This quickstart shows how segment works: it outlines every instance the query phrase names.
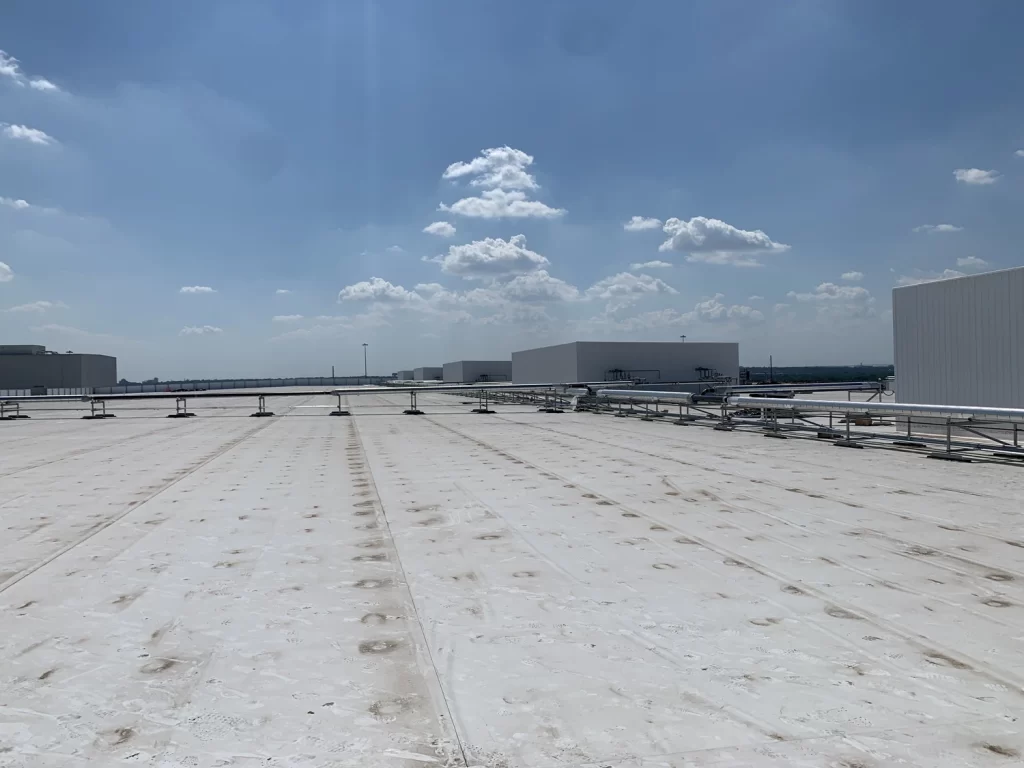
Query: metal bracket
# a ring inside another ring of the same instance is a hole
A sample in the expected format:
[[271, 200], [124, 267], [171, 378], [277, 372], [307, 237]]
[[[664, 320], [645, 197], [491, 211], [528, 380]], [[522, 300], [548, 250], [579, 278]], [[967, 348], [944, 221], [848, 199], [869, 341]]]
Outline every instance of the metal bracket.
[[403, 411], [403, 414], [408, 415], [423, 415], [424, 412], [418, 409], [417, 404], [417, 393], [414, 391], [410, 391], [410, 408]]
[[184, 397], [177, 397], [175, 403], [175, 414], [167, 414], [167, 418], [186, 418], [195, 416], [195, 413], [189, 412], [187, 409], [187, 399]]
[[252, 417], [270, 417], [274, 416], [274, 413], [266, 409], [265, 396], [261, 394], [258, 397], [258, 410], [250, 415]]
[[[112, 418], [116, 417], [116, 414], [108, 414], [106, 411], [106, 405], [105, 401], [90, 400], [90, 414], [83, 416], [82, 419], [99, 419]], [[100, 410], [97, 412], [97, 401], [101, 405]]]
[[350, 411], [342, 407], [342, 395], [339, 393], [337, 393], [337, 409], [329, 413], [330, 416], [351, 416]]

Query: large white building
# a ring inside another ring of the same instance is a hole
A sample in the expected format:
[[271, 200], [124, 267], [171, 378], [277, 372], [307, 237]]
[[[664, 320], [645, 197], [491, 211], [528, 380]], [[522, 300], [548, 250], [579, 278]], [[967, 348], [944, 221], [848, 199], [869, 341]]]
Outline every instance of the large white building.
[[738, 344], [733, 342], [577, 342], [569, 343], [514, 352], [512, 356], [512, 380], [516, 383], [590, 382], [624, 380], [637, 378], [652, 382], [689, 382], [721, 376], [736, 381], [739, 375]]
[[413, 379], [417, 381], [428, 381], [441, 380], [443, 375], [443, 367], [427, 366], [413, 369]]
[[511, 361], [472, 361], [467, 360], [445, 363], [443, 367], [443, 379], [445, 383], [502, 382], [511, 380]]
[[896, 288], [893, 293], [894, 358], [896, 377], [896, 398], [899, 402], [1024, 408], [1024, 266], [1011, 269]]

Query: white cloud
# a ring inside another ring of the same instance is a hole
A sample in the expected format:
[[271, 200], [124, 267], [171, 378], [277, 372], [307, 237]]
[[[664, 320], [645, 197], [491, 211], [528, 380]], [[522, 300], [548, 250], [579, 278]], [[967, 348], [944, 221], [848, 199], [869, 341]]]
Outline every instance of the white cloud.
[[526, 248], [526, 237], [520, 234], [510, 238], [507, 242], [500, 238], [487, 238], [467, 244], [450, 247], [447, 255], [439, 256], [424, 260], [440, 264], [443, 272], [470, 279], [493, 278], [526, 273], [546, 268], [550, 263], [547, 258]]
[[58, 324], [45, 324], [38, 326], [31, 326], [29, 330], [35, 333], [48, 333], [83, 340], [109, 342], [114, 341], [121, 342], [126, 341], [122, 338], [111, 334], [98, 333], [74, 327]]
[[299, 314], [293, 314], [289, 315], [277, 315], [272, 317], [272, 322], [295, 322], [303, 319], [303, 315]]
[[45, 92], [50, 92], [59, 91], [60, 89], [57, 85], [46, 79], [41, 77], [37, 77], [29, 81], [29, 86], [33, 89]]
[[963, 227], [962, 227], [944, 223], [935, 225], [927, 224], [917, 226], [913, 228], [913, 232], [920, 232], [932, 234], [959, 232], [963, 230]]
[[857, 282], [861, 281], [864, 277], [864, 273], [857, 271], [849, 271], [842, 274], [841, 277], [842, 280], [850, 282]]
[[955, 179], [959, 182], [974, 185], [988, 185], [993, 184], [999, 179], [999, 173], [994, 170], [983, 170], [975, 168], [964, 169], [963, 168], [954, 170]]
[[59, 87], [43, 77], [27, 78], [21, 70], [18, 60], [0, 49], [0, 77], [7, 77], [20, 87], [28, 86], [33, 89], [40, 91], [59, 91]]
[[287, 295], [292, 293], [293, 292], [289, 289], [284, 289], [278, 288], [280, 289], [276, 289], [275, 294], [278, 295]]
[[752, 295], [748, 297], [748, 301], [759, 301], [764, 300], [764, 296], [758, 295]]
[[781, 313], [792, 306], [788, 303], [776, 303], [773, 307], [773, 311], [777, 313]]
[[442, 237], [451, 237], [456, 233], [456, 229], [453, 225], [446, 221], [436, 221], [423, 228], [422, 232]]
[[386, 248], [386, 251], [392, 253], [403, 253], [404, 249], [400, 246], [396, 245], [393, 245]]
[[875, 300], [867, 289], [860, 286], [840, 285], [830, 282], [820, 283], [812, 292], [800, 292], [790, 291], [786, 296], [801, 303], [808, 303], [816, 305], [819, 316], [834, 319], [845, 319], [875, 316]]
[[719, 293], [710, 298], [698, 302], [693, 311], [684, 316], [705, 323], [716, 323], [732, 321], [744, 324], [756, 324], [764, 321], [764, 314], [758, 310], [746, 305], [727, 305], [721, 302], [725, 295]]
[[0, 197], [0, 205], [17, 210], [25, 210], [34, 207], [26, 201], [22, 199], [15, 199], [4, 197]]
[[790, 249], [789, 245], [774, 242], [761, 230], [748, 231], [739, 229], [721, 220], [697, 216], [688, 221], [672, 218], [664, 222], [663, 231], [671, 236], [658, 249], [663, 252], [673, 250], [688, 253], [687, 261], [730, 265], [740, 267], [761, 266], [754, 256], [763, 253], [781, 253]]
[[651, 261], [640, 263], [633, 263], [630, 268], [635, 271], [645, 269], [649, 269], [670, 268], [674, 265], [668, 262], [657, 260]]
[[504, 326], [515, 325], [524, 326], [528, 329], [536, 332], [548, 329], [554, 320], [543, 308], [535, 305], [510, 303], [502, 307], [500, 311], [493, 315], [481, 318], [480, 322], [486, 325]]
[[609, 311], [616, 311], [636, 301], [645, 295], [656, 294], [675, 294], [679, 292], [660, 279], [646, 274], [635, 275], [627, 272], [623, 272], [600, 280], [586, 290], [586, 296], [592, 299], [607, 300], [609, 303], [607, 307]]
[[976, 256], [970, 255], [972, 256], [963, 257], [956, 259], [956, 266], [969, 269], [983, 269], [989, 266], [989, 262]]
[[534, 177], [525, 170], [535, 161], [533, 157], [520, 150], [506, 146], [498, 148], [491, 148], [483, 150], [480, 155], [469, 162], [458, 162], [450, 164], [442, 175], [442, 179], [451, 180], [467, 177], [475, 177], [470, 182], [471, 186], [493, 189], [536, 189], [537, 185]]
[[662, 227], [663, 223], [660, 219], [649, 217], [634, 216], [622, 226], [624, 229], [631, 232], [658, 229]]
[[179, 333], [179, 335], [187, 336], [192, 335], [202, 335], [219, 334], [223, 332], [221, 328], [209, 325], [205, 325], [201, 326], [184, 326]]
[[858, 286], [843, 286], [828, 282], [817, 285], [813, 292], [801, 293], [790, 291], [787, 296], [801, 302], [817, 302], [863, 300], [871, 296], [865, 288]]
[[481, 155], [469, 162], [457, 162], [450, 165], [441, 177], [451, 181], [471, 176], [470, 185], [484, 190], [479, 197], [469, 197], [461, 199], [449, 206], [442, 203], [438, 210], [470, 217], [490, 219], [507, 218], [556, 218], [565, 214], [566, 210], [553, 208], [541, 202], [529, 199], [525, 190], [537, 190], [538, 186], [534, 177], [526, 170], [534, 161], [533, 157], [519, 150], [507, 146], [482, 150]]
[[395, 285], [379, 277], [371, 277], [370, 281], [363, 281], [345, 287], [339, 292], [338, 301], [367, 301], [393, 303], [400, 303], [423, 300], [418, 294], [401, 286]]
[[579, 298], [579, 290], [574, 286], [560, 279], [551, 277], [546, 270], [539, 270], [530, 273], [518, 276], [501, 287], [500, 291], [501, 295], [509, 299], [528, 302], [541, 301], [572, 301]]
[[186, 294], [208, 294], [217, 292], [214, 288], [207, 286], [184, 286], [179, 289], [179, 293]]
[[898, 277], [896, 281], [897, 286], [904, 286], [915, 285], [923, 283], [955, 278], [966, 276], [964, 272], [951, 269], [946, 269], [939, 273], [922, 273], [915, 275]]
[[11, 282], [14, 278], [14, 271], [5, 263], [0, 261], [0, 283]]
[[6, 312], [19, 313], [25, 312], [38, 313], [43, 313], [51, 309], [66, 309], [67, 305], [61, 301], [52, 302], [45, 300], [41, 300], [12, 307], [5, 310]]
[[32, 128], [22, 125], [4, 123], [2, 131], [5, 136], [13, 140], [20, 140], [39, 145], [48, 146], [56, 144], [56, 140], [42, 130]]
[[499, 188], [483, 191], [480, 197], [470, 197], [461, 199], [449, 206], [441, 203], [439, 210], [469, 217], [489, 219], [508, 218], [556, 218], [565, 214], [566, 210], [553, 208], [539, 201], [529, 200], [524, 192], [516, 191], [508, 191]]

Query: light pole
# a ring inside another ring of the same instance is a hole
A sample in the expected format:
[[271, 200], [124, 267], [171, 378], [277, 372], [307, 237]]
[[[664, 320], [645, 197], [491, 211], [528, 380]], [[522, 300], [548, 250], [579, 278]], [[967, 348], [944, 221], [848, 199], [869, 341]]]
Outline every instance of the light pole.
[[367, 367], [367, 351], [368, 343], [361, 343], [364, 350], [364, 378], [368, 378]]

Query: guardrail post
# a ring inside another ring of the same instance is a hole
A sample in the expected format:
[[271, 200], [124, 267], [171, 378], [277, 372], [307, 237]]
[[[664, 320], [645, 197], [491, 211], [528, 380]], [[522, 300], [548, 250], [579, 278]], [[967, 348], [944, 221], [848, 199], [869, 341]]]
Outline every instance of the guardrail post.
[[342, 396], [340, 393], [336, 393], [337, 399], [337, 409], [329, 413], [330, 416], [349, 416], [350, 412], [342, 407]]
[[849, 412], [845, 413], [846, 427], [846, 434], [845, 438], [834, 442], [833, 444], [840, 447], [845, 447], [862, 449], [863, 445], [852, 440], [850, 424], [851, 424], [851, 416]]
[[423, 411], [419, 410], [417, 406], [417, 393], [414, 391], [410, 391], [410, 408], [403, 411], [403, 414], [408, 415], [423, 415]]
[[274, 413], [266, 409], [265, 396], [261, 394], [258, 397], [258, 410], [250, 415], [252, 417], [270, 417], [274, 416]]
[[96, 407], [97, 401], [93, 399], [94, 400], [90, 400], [90, 414], [83, 416], [82, 419], [99, 419], [112, 418], [116, 417], [116, 414], [110, 414], [106, 413], [106, 405], [104, 400], [98, 401], [100, 404], [100, 410], [98, 413]]
[[168, 414], [167, 418], [186, 418], [195, 416], [195, 414], [187, 410], [187, 401], [186, 397], [182, 396], [175, 399], [175, 407], [176, 409], [174, 414]]

